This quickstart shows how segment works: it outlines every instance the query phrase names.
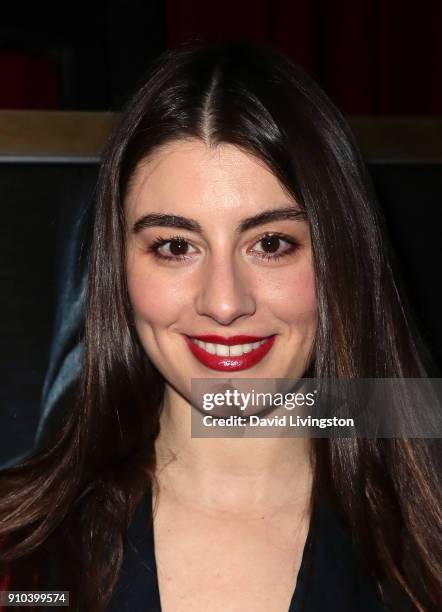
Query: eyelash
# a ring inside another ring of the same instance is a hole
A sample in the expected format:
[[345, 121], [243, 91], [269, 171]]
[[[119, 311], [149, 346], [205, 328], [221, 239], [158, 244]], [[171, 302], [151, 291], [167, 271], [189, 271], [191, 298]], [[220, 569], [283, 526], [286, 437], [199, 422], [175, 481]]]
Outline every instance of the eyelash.
[[[277, 261], [286, 256], [293, 254], [299, 247], [299, 243], [291, 237], [280, 233], [265, 233], [253, 244], [258, 244], [268, 237], [275, 237], [279, 238], [290, 245], [282, 254], [277, 255], [273, 255], [270, 253], [258, 253], [258, 258], [268, 261]], [[181, 241], [186, 243], [190, 242], [182, 236], [177, 235], [166, 239], [158, 236], [148, 248], [148, 252], [152, 253], [157, 258], [163, 261], [170, 261], [172, 262], [185, 261], [189, 259], [189, 257], [185, 255], [177, 255], [175, 256], [163, 255], [159, 253], [159, 249], [166, 244], [176, 241]]]

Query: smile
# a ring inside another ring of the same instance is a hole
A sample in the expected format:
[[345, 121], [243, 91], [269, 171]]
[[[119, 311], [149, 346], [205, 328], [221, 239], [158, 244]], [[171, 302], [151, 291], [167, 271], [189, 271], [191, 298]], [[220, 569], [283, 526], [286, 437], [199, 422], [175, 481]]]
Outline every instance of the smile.
[[237, 336], [229, 338], [225, 338], [218, 336], [203, 336], [195, 337], [185, 336], [186, 343], [194, 356], [205, 366], [215, 370], [224, 371], [235, 371], [247, 369], [253, 366], [263, 359], [266, 354], [270, 351], [276, 337], [274, 334], [273, 336], [264, 338], [258, 338], [254, 336]]

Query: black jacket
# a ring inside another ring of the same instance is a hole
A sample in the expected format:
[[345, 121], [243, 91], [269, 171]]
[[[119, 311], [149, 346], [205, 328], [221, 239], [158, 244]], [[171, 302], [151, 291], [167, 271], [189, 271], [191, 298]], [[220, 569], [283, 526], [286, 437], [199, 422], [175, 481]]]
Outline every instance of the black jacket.
[[[373, 583], [364, 571], [361, 562], [348, 534], [338, 521], [330, 505], [324, 501], [320, 501], [315, 506], [304, 551], [299, 575], [288, 612], [385, 612], [389, 609], [384, 607]], [[152, 499], [149, 493], [137, 509], [129, 530], [121, 573], [108, 609], [109, 612], [161, 612], [154, 549], [153, 531], [151, 526], [152, 510]]]

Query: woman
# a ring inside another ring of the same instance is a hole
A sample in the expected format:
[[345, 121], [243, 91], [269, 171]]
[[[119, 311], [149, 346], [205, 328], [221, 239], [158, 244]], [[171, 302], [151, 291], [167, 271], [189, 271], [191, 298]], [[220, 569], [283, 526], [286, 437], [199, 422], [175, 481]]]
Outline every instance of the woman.
[[10, 588], [70, 588], [72, 604], [81, 610], [241, 610], [436, 610], [440, 591], [440, 497], [432, 444], [427, 440], [268, 438], [191, 438], [191, 378], [360, 378], [424, 377], [426, 373], [404, 303], [391, 273], [381, 223], [363, 163], [344, 120], [316, 84], [282, 57], [251, 45], [232, 44], [220, 47], [194, 47], [167, 53], [128, 106], [108, 148], [100, 173], [89, 266], [84, 361], [76, 402], [59, 431], [44, 450], [24, 464], [3, 473], [0, 508], [3, 565], [9, 568]]

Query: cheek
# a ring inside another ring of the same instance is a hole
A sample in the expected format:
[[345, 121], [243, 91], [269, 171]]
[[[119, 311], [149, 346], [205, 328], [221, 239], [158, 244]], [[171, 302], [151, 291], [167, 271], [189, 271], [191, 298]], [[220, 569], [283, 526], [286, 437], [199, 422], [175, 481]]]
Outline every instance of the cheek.
[[315, 278], [312, 265], [307, 264], [299, 267], [294, 271], [289, 269], [283, 273], [267, 289], [268, 303], [272, 305], [272, 310], [275, 315], [288, 323], [309, 323], [316, 324], [317, 312], [317, 302], [316, 295]]
[[173, 303], [169, 298], [167, 288], [160, 283], [155, 284], [150, 279], [149, 281], [142, 276], [134, 276], [128, 279], [128, 287], [130, 299], [136, 322], [139, 323], [160, 324], [167, 321], [173, 309]]
[[146, 323], [155, 326], [167, 325], [176, 320], [182, 308], [183, 298], [182, 286], [176, 282], [176, 278], [172, 279], [168, 274], [161, 271], [147, 271], [145, 267], [136, 262], [127, 267], [127, 277], [129, 296], [136, 322], [140, 324]]

